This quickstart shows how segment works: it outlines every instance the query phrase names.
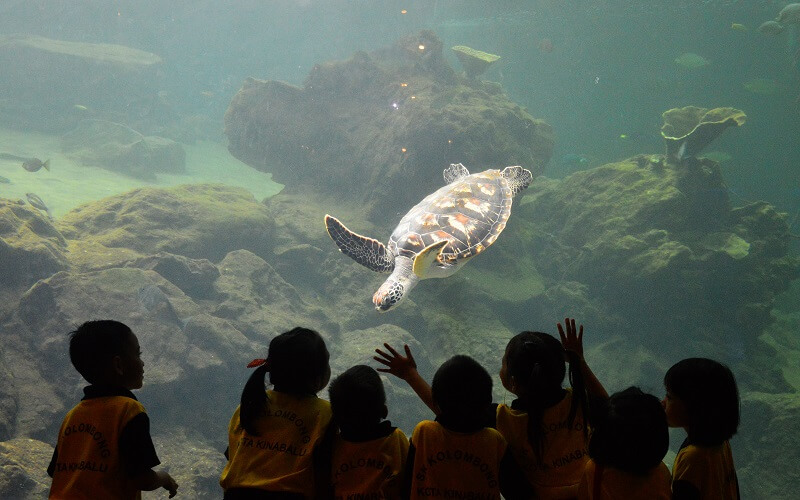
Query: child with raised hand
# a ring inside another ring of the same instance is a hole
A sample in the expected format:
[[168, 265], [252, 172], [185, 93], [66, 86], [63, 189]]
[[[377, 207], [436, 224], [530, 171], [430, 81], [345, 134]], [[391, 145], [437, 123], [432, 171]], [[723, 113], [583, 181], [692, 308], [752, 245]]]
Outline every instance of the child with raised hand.
[[[320, 498], [329, 494], [330, 464], [330, 446], [332, 435], [330, 404], [315, 395], [327, 385], [330, 376], [329, 353], [323, 338], [315, 331], [298, 327], [274, 337], [269, 346], [267, 358], [254, 360], [248, 366], [257, 368], [247, 381], [242, 393], [240, 406], [235, 410], [228, 427], [228, 461], [221, 475], [220, 481], [226, 500], [247, 499], [305, 499]], [[265, 378], [268, 372], [273, 390], [265, 390]]]
[[644, 393], [638, 387], [631, 387], [613, 395], [603, 407], [595, 411], [595, 422], [590, 439], [588, 450], [590, 458], [584, 470], [579, 489], [579, 500], [669, 500], [671, 496], [671, 477], [668, 468], [662, 461], [669, 447], [669, 436], [666, 415], [657, 397]]
[[90, 385], [84, 388], [84, 399], [68, 412], [61, 426], [56, 447], [47, 473], [53, 478], [49, 497], [54, 499], [97, 498], [133, 499], [140, 498], [141, 492], [163, 488], [169, 491], [169, 498], [175, 496], [178, 485], [168, 473], [151, 469], [159, 463], [149, 432], [149, 420], [144, 408], [131, 391], [142, 387], [144, 371], [138, 339], [127, 325], [113, 320], [87, 321], [70, 334], [69, 353], [72, 364]]
[[476, 498], [499, 499], [501, 492], [506, 499], [532, 498], [532, 492], [508, 449], [506, 441], [497, 430], [485, 426], [485, 414], [491, 404], [492, 392], [492, 380], [487, 371], [470, 356], [457, 355], [444, 363], [435, 373], [431, 390], [432, 400], [440, 410], [435, 421], [426, 420], [419, 423], [412, 434], [406, 472], [408, 476], [406, 498]]
[[[566, 318], [564, 327], [557, 323], [561, 341], [548, 334], [540, 332], [522, 332], [509, 341], [503, 358], [500, 377], [504, 387], [518, 397], [510, 405], [500, 404], [487, 416], [486, 425], [496, 428], [507, 441], [516, 460], [539, 497], [546, 499], [576, 498], [583, 467], [588, 459], [587, 453], [589, 408], [587, 393], [594, 398], [606, 399], [608, 395], [583, 358], [583, 325], [577, 330], [574, 319]], [[393, 374], [407, 381], [424, 402], [438, 415], [439, 410], [431, 395], [430, 387], [419, 374], [409, 348], [405, 346], [405, 357], [386, 344], [387, 352], [376, 349], [378, 355], [374, 359], [388, 367], [378, 370]], [[565, 361], [569, 361], [570, 388], [566, 389], [562, 387], [567, 372]]]
[[398, 499], [404, 482], [406, 461], [410, 442], [402, 431], [394, 426], [386, 419], [388, 412], [383, 384], [376, 370], [366, 365], [355, 365], [334, 379], [328, 388], [333, 419], [340, 430], [333, 443], [331, 478], [334, 499], [365, 498]]
[[666, 396], [663, 403], [669, 427], [683, 427], [688, 434], [676, 457], [672, 472], [672, 498], [677, 500], [686, 499], [717, 499], [726, 500], [739, 498], [739, 488], [729, 440], [736, 433], [740, 421], [738, 388], [733, 374], [728, 367], [714, 360], [703, 358], [689, 358], [676, 363], [667, 372], [664, 378]]

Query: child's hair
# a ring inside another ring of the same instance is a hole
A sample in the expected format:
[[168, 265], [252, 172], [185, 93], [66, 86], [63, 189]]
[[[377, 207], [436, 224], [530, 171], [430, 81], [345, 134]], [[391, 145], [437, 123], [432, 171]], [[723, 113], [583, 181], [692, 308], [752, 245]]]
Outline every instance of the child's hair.
[[380, 422], [386, 415], [386, 399], [383, 384], [377, 371], [366, 365], [356, 365], [347, 370], [332, 381], [328, 389], [330, 402], [333, 415], [342, 432], [347, 434]]
[[255, 425], [257, 419], [267, 407], [268, 400], [265, 388], [265, 374], [270, 372], [270, 382], [276, 391], [299, 395], [306, 394], [314, 394], [320, 389], [317, 385], [329, 372], [329, 354], [324, 340], [318, 332], [305, 328], [298, 327], [274, 337], [269, 344], [267, 361], [257, 368], [248, 380], [242, 392], [240, 410], [240, 420], [242, 428], [250, 434], [258, 435]]
[[86, 322], [70, 333], [69, 350], [70, 359], [73, 365], [85, 380], [92, 384], [103, 383], [102, 377], [107, 369], [108, 362], [115, 356], [123, 354], [125, 344], [133, 334], [132, 330], [125, 324], [114, 320], [97, 320]]
[[537, 458], [541, 461], [544, 445], [544, 438], [542, 430], [542, 422], [544, 411], [558, 402], [563, 396], [562, 384], [566, 375], [566, 361], [569, 360], [569, 380], [574, 392], [568, 416], [569, 428], [572, 428], [579, 408], [584, 419], [583, 432], [588, 439], [587, 423], [589, 416], [589, 411], [584, 381], [580, 367], [580, 360], [575, 352], [565, 350], [559, 340], [551, 335], [541, 332], [523, 331], [512, 338], [508, 343], [505, 354], [506, 358], [507, 375], [514, 378], [514, 383], [519, 389], [517, 395], [519, 403], [528, 414], [528, 440]]
[[668, 392], [684, 404], [688, 419], [688, 438], [690, 443], [705, 446], [717, 446], [730, 439], [737, 431], [740, 420], [740, 407], [739, 396], [735, 377], [728, 367], [716, 361], [705, 358], [689, 358], [676, 363], [665, 374], [664, 383]]
[[637, 475], [643, 476], [662, 461], [669, 447], [669, 434], [665, 411], [657, 397], [643, 392], [638, 387], [631, 387], [611, 396], [605, 406], [604, 411], [595, 412], [595, 424], [589, 444], [588, 451], [592, 459], [599, 465], [611, 467]]
[[464, 355], [456, 355], [442, 364], [435, 374], [431, 386], [432, 396], [434, 401], [441, 411], [441, 416], [450, 421], [457, 421], [468, 426], [476, 425], [486, 420], [486, 410], [492, 403], [492, 379], [487, 370], [471, 357]]

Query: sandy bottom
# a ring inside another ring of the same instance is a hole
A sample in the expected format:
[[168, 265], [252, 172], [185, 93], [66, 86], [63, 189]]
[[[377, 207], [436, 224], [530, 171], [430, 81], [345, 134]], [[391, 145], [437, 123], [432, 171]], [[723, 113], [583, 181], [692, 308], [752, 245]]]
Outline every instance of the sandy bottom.
[[44, 169], [31, 173], [21, 167], [21, 162], [0, 159], [0, 176], [10, 179], [11, 183], [0, 183], [0, 198], [26, 199], [26, 193], [35, 193], [44, 201], [56, 218], [82, 204], [146, 186], [158, 187], [185, 184], [218, 183], [246, 188], [260, 201], [279, 192], [283, 186], [272, 181], [271, 174], [259, 172], [231, 156], [224, 145], [212, 142], [199, 142], [194, 145], [183, 145], [186, 152], [186, 174], [158, 174], [156, 181], [147, 181], [119, 174], [109, 170], [83, 165], [64, 156], [60, 150], [60, 138], [56, 136], [5, 129], [0, 128], [0, 152], [25, 157], [37, 157], [43, 161], [50, 159], [51, 172]]

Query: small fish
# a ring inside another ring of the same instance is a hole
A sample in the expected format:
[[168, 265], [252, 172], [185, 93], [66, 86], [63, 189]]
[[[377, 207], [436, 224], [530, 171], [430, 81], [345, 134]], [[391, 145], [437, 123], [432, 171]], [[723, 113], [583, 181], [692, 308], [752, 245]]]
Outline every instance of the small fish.
[[750, 92], [760, 95], [769, 96], [779, 94], [781, 90], [781, 86], [776, 81], [771, 79], [757, 78], [743, 84], [743, 87]]
[[793, 3], [785, 6], [780, 12], [775, 21], [782, 24], [796, 24], [800, 23], [800, 3]]
[[49, 159], [43, 162], [37, 158], [32, 158], [25, 161], [22, 165], [23, 168], [29, 172], [35, 172], [39, 170], [43, 167], [48, 171], [50, 171], [50, 161]]
[[694, 69], [706, 66], [711, 62], [699, 55], [694, 53], [685, 53], [674, 59], [674, 62], [679, 65], [689, 69]]
[[548, 38], [542, 38], [538, 44], [538, 46], [539, 50], [543, 53], [550, 53], [554, 50], [554, 46], [552, 40]]
[[681, 145], [676, 155], [677, 159], [682, 162], [688, 158], [687, 147], [687, 141], [684, 141]]
[[9, 184], [11, 183], [11, 180], [3, 176], [0, 176], [0, 183]]
[[73, 108], [80, 111], [88, 111], [88, 107], [80, 104], [75, 104], [74, 103]]
[[759, 32], [770, 35], [775, 35], [779, 34], [784, 31], [784, 26], [776, 21], [771, 20], [765, 22], [758, 27], [757, 30]]
[[214, 93], [211, 91], [206, 90], [200, 92], [201, 95], [208, 98], [212, 98], [214, 97]]
[[26, 197], [29, 203], [35, 208], [46, 213], [49, 219], [53, 220], [53, 217], [49, 209], [43, 201], [39, 196], [33, 193], [26, 193]]
[[732, 23], [731, 25], [731, 29], [736, 31], [740, 31], [745, 32], [749, 31], [747, 27], [745, 25], [738, 23]]

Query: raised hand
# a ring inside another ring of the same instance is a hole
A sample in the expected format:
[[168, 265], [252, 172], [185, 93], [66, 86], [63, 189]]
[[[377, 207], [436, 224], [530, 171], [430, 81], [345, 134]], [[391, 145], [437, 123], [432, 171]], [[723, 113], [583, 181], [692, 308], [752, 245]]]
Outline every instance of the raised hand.
[[388, 368], [377, 368], [377, 371], [391, 374], [407, 381], [417, 373], [417, 366], [412, 354], [408, 345], [404, 345], [405, 355], [404, 357], [387, 343], [383, 343], [384, 347], [388, 353], [378, 349], [374, 351], [379, 355], [372, 358]]
[[583, 346], [582, 342], [583, 334], [583, 325], [579, 325], [579, 330], [576, 329], [576, 323], [574, 318], [565, 318], [564, 322], [566, 328], [566, 332], [561, 323], [557, 323], [557, 325], [562, 345], [566, 351], [570, 351], [575, 353], [579, 359], [583, 359]]

